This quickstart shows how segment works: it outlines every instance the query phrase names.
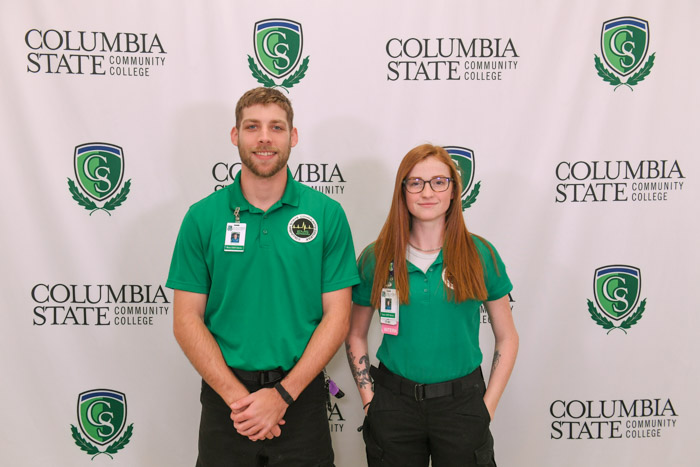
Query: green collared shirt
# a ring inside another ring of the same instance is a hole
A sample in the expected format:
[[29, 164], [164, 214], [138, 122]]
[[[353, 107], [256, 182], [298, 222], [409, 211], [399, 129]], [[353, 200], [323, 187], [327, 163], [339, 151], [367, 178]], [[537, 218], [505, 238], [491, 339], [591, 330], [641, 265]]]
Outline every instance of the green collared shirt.
[[[426, 384], [447, 381], [467, 375], [481, 365], [482, 355], [479, 345], [479, 334], [481, 301], [469, 300], [459, 303], [448, 300], [443, 279], [443, 259], [441, 251], [426, 273], [407, 261], [410, 292], [408, 304], [399, 304], [399, 332], [397, 336], [384, 335], [376, 356], [389, 370], [411, 380]], [[496, 266], [487, 246], [478, 237], [473, 237], [482, 262], [489, 301], [501, 298], [512, 290], [512, 285], [506, 273], [505, 266], [494, 248]], [[360, 256], [360, 284], [353, 288], [353, 302], [363, 306], [371, 306], [370, 298], [374, 275], [375, 258], [372, 244]]]
[[[339, 203], [293, 179], [291, 172], [287, 169], [287, 183], [282, 198], [265, 212], [251, 205], [242, 194], [239, 173], [233, 183], [191, 206], [184, 218], [176, 243], [166, 287], [209, 295], [203, 320], [216, 340], [229, 366], [249, 371], [282, 368], [288, 371], [298, 361], [322, 317], [322, 294], [351, 286], [359, 282], [352, 239], [345, 213]], [[236, 222], [234, 211], [239, 208], [240, 222], [246, 224], [244, 252], [224, 251], [228, 223]]]

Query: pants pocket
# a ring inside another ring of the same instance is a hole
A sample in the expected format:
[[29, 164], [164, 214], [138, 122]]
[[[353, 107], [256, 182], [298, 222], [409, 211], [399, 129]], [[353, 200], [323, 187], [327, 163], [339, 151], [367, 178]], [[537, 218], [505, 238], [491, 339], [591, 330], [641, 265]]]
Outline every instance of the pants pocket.
[[475, 450], [476, 465], [481, 466], [496, 467], [494, 451], [494, 441], [492, 435], [488, 429], [487, 434], [485, 442]]
[[363, 440], [365, 444], [368, 467], [383, 466], [383, 451], [372, 435], [369, 415], [366, 415], [363, 422], [362, 431]]
[[483, 410], [484, 417], [485, 417], [489, 424], [491, 423], [491, 416], [487, 406], [486, 405], [484, 399], [483, 401], [483, 397], [484, 396], [480, 397], [480, 405]]

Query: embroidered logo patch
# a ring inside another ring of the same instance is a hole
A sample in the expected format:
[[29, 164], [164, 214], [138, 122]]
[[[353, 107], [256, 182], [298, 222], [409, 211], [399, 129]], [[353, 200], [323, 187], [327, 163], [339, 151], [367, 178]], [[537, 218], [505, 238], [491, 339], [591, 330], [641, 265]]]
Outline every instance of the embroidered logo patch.
[[445, 285], [446, 286], [451, 289], [454, 290], [454, 287], [452, 283], [447, 277], [446, 273], [446, 269], [443, 269], [442, 274], [442, 279]]
[[317, 236], [318, 230], [317, 222], [310, 216], [305, 214], [299, 214], [291, 219], [288, 225], [288, 232], [291, 238], [297, 242], [302, 243], [307, 243], [313, 240]]

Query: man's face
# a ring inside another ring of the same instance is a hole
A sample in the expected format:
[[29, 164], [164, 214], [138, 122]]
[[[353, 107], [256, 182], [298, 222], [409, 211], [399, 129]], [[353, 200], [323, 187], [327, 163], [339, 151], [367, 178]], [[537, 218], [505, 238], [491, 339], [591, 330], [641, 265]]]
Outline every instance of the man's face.
[[297, 143], [298, 137], [296, 128], [289, 128], [286, 112], [276, 104], [257, 104], [243, 109], [240, 128], [234, 127], [231, 132], [231, 140], [238, 148], [242, 164], [256, 176], [264, 178], [272, 177], [286, 166], [291, 150]]

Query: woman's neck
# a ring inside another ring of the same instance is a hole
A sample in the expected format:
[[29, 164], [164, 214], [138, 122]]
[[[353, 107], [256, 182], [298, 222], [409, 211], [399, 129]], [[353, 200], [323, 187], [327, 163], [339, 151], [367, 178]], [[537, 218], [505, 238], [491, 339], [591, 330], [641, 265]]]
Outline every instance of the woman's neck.
[[409, 238], [409, 243], [418, 250], [427, 252], [438, 251], [443, 245], [445, 229], [445, 220], [444, 218], [429, 222], [424, 222], [413, 220], [412, 226]]

